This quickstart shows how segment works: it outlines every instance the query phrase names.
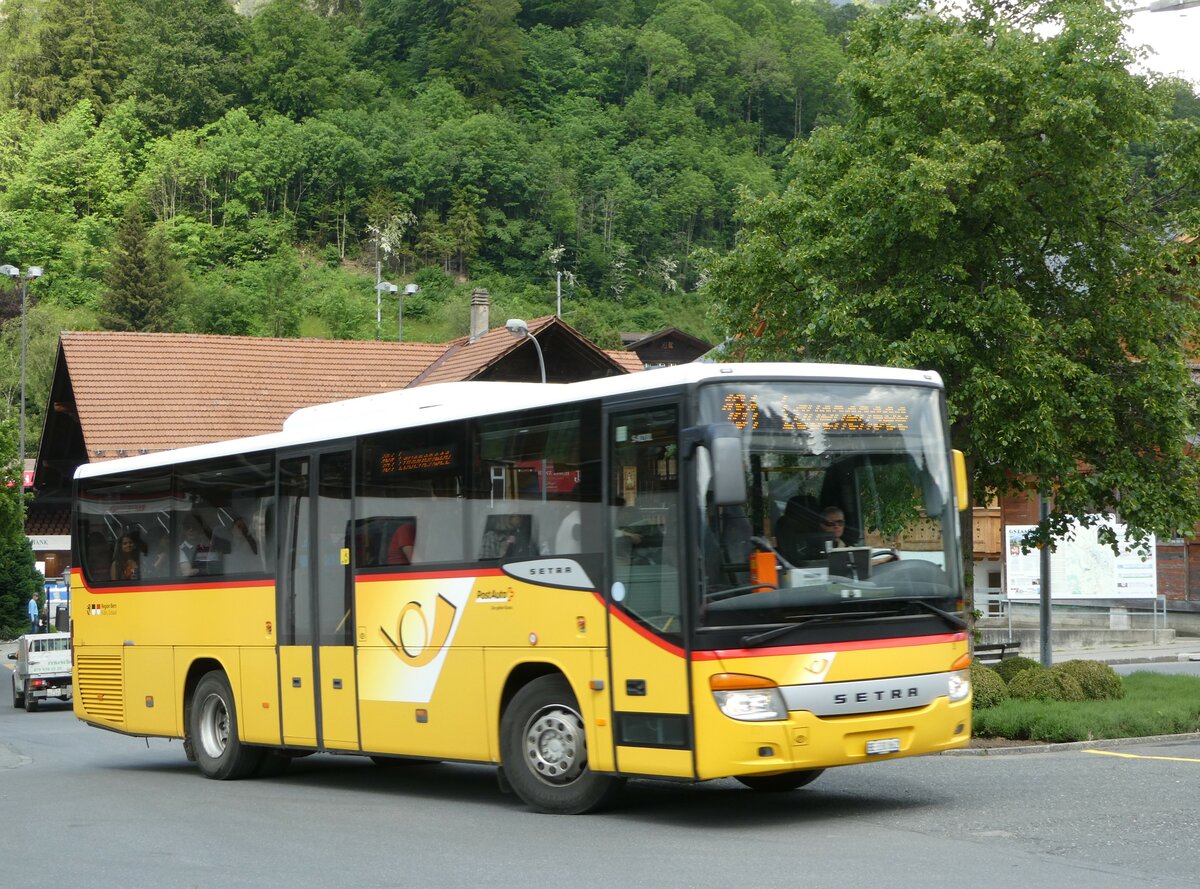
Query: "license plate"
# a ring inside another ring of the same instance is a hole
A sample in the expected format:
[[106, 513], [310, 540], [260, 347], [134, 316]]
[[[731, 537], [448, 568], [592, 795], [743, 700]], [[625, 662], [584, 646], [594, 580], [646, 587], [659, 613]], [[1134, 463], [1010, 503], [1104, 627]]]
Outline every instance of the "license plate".
[[880, 755], [900, 752], [900, 742], [899, 738], [888, 738], [886, 739], [872, 740], [866, 742], [866, 753], [869, 755]]

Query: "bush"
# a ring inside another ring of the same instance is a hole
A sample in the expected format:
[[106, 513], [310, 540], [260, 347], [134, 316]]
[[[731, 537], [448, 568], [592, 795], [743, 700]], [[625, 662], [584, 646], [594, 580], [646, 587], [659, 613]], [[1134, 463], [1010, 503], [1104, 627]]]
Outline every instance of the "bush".
[[1104, 738], [1144, 737], [1200, 731], [1200, 677], [1141, 672], [1135, 672], [1123, 678], [1125, 695], [1121, 700], [1069, 702], [1009, 699], [993, 707], [975, 710], [972, 719], [972, 733], [979, 737], [993, 737], [1048, 742], [1087, 741]]
[[1056, 666], [1050, 669], [1025, 669], [1016, 674], [1008, 685], [1009, 694], [1014, 698], [1028, 700], [1035, 699], [1045, 701], [1085, 701], [1083, 690], [1078, 681], [1068, 672]]
[[994, 706], [1009, 698], [1009, 692], [1004, 681], [993, 669], [978, 663], [972, 662], [970, 668], [970, 678], [973, 694], [973, 704], [975, 708], [985, 708]]
[[1079, 682], [1086, 700], [1116, 700], [1124, 697], [1124, 688], [1121, 678], [1109, 665], [1095, 661], [1077, 659], [1065, 662], [1055, 667], [1066, 672]]
[[1026, 670], [1045, 670], [1040, 662], [1024, 656], [1016, 656], [1009, 658], [1004, 658], [994, 668], [996, 673], [1007, 683], [1011, 683], [1012, 679], [1019, 673]]

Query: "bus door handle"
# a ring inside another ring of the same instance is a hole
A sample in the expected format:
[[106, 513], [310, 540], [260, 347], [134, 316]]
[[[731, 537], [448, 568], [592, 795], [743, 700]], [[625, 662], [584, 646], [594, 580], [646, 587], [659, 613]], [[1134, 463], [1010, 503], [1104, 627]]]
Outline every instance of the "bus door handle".
[[646, 696], [646, 681], [643, 679], [630, 679], [626, 681], [626, 693], [630, 696]]
[[332, 681], [332, 688], [336, 690], [342, 689], [343, 685], [342, 679], [338, 678], [334, 678]]
[[292, 677], [292, 688], [298, 688], [302, 687], [302, 682], [301, 677]]

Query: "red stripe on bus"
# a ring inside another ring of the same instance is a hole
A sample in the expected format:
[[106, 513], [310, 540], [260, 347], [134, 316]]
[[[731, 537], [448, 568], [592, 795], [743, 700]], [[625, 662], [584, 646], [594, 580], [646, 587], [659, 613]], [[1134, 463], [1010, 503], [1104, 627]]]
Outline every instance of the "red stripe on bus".
[[629, 616], [619, 609], [611, 606], [609, 610], [611, 614], [628, 627], [656, 646], [673, 655], [682, 658], [684, 654], [683, 649], [666, 641], [635, 621]]
[[693, 659], [699, 661], [787, 655], [818, 652], [868, 650], [909, 647], [966, 641], [966, 632], [928, 636], [862, 640], [835, 643], [795, 645], [758, 649], [736, 649], [693, 652]]
[[215, 589], [222, 588], [237, 589], [251, 587], [269, 587], [275, 585], [275, 581], [271, 579], [251, 580], [233, 582], [224, 582], [216, 581], [212, 582], [153, 584], [130, 586], [129, 585], [100, 588], [89, 586], [84, 582], [84, 588], [88, 593], [96, 595], [121, 594], [143, 592], [162, 592], [183, 591], [197, 589]]
[[445, 579], [469, 577], [489, 577], [504, 576], [504, 572], [498, 568], [493, 569], [468, 569], [422, 572], [386, 573], [363, 575], [356, 575], [355, 579], [356, 583], [366, 583], [401, 580], [418, 580]]

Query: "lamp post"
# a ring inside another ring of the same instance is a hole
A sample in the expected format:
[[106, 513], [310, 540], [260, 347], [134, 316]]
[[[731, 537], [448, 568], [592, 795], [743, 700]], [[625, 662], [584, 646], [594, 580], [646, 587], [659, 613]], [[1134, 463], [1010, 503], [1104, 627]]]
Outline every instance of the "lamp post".
[[414, 283], [409, 283], [404, 288], [403, 295], [398, 297], [398, 342], [403, 342], [403, 305], [404, 297], [415, 295], [420, 289], [418, 285]]
[[541, 383], [546, 384], [546, 373], [543, 354], [539, 345], [535, 337], [530, 334], [527, 322], [520, 319], [509, 319], [506, 323], [506, 329], [513, 335], [523, 338], [527, 338], [532, 342], [535, 347], [538, 359], [541, 379]]
[[376, 340], [380, 339], [381, 321], [381, 313], [382, 293], [396, 293], [398, 289], [397, 285], [386, 281], [380, 280], [375, 286], [377, 297], [377, 323]]
[[26, 425], [26, 362], [27, 342], [26, 311], [28, 282], [43, 276], [43, 268], [35, 266], [27, 267], [24, 276], [16, 266], [5, 264], [0, 267], [0, 274], [20, 280], [21, 314], [20, 404], [19, 447], [19, 463], [21, 475], [21, 491], [24, 492]]

